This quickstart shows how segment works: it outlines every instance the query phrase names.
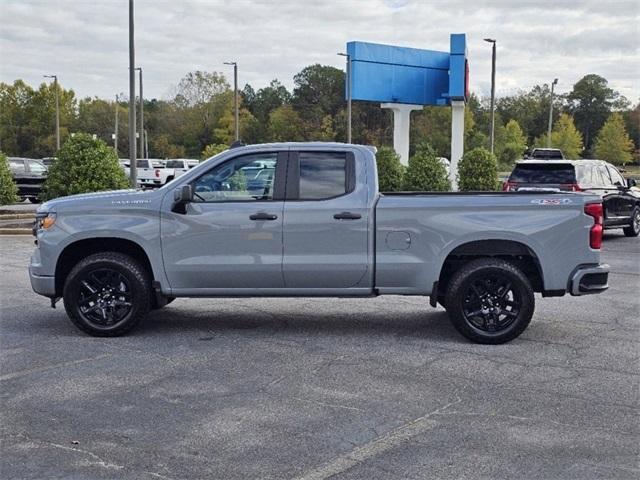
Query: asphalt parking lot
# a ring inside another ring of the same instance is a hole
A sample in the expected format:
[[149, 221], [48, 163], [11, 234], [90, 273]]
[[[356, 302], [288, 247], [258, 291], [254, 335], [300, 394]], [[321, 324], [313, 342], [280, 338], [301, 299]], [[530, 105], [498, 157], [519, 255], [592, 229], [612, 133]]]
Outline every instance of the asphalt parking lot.
[[445, 311], [428, 307], [428, 299], [407, 297], [367, 299], [234, 299], [212, 300], [180, 299], [153, 315], [130, 336], [112, 339], [91, 338], [78, 332], [67, 319], [63, 308], [49, 309], [48, 300], [32, 293], [25, 268], [34, 242], [31, 237], [0, 237], [0, 357], [1, 435], [0, 478], [11, 478], [266, 479], [559, 478], [638, 478], [640, 474], [639, 394], [640, 379], [640, 242], [615, 231], [607, 234], [602, 259], [612, 266], [609, 291], [599, 296], [537, 299], [537, 309], [532, 324], [520, 338], [502, 347], [469, 344], [449, 325]]

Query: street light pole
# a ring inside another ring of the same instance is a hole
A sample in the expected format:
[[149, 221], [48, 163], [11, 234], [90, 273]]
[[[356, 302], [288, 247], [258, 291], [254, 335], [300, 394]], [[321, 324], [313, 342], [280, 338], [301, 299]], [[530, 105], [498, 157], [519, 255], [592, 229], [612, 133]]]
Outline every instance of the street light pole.
[[552, 126], [553, 108], [553, 104], [554, 86], [558, 84], [558, 80], [559, 79], [555, 78], [552, 83], [551, 86], [550, 103], [549, 114], [548, 127], [547, 144], [547, 148], [551, 148], [551, 138]]
[[129, 0], [129, 148], [130, 170], [130, 184], [132, 188], [137, 188], [137, 163], [136, 140], [136, 132], [135, 77], [135, 58], [134, 35], [134, 0]]
[[238, 90], [238, 67], [237, 62], [223, 62], [227, 65], [232, 65], [234, 69], [234, 106], [235, 128], [235, 141], [238, 142], [239, 140], [239, 108], [238, 101], [239, 103]]
[[119, 158], [118, 147], [118, 133], [119, 127], [118, 129], [119, 114], [118, 110], [119, 110], [118, 96], [116, 93], [115, 106], [115, 118], [114, 139], [114, 149], [116, 153], [116, 154]]
[[346, 57], [346, 86], [347, 108], [347, 143], [352, 144], [352, 106], [351, 83], [351, 56], [347, 53], [338, 53], [338, 55]]
[[148, 158], [145, 154], [144, 131], [144, 114], [143, 105], [144, 101], [143, 92], [143, 81], [142, 68], [138, 66], [135, 70], [139, 71], [139, 78], [140, 100], [140, 145], [139, 149], [141, 158]]
[[492, 43], [492, 63], [491, 86], [491, 120], [490, 143], [490, 150], [492, 154], [494, 152], [495, 134], [495, 84], [496, 62], [496, 40], [494, 39], [485, 38], [484, 40], [487, 42]]
[[56, 115], [56, 153], [60, 148], [60, 127], [59, 104], [59, 97], [57, 75], [44, 75], [45, 78], [53, 78], [54, 80], [55, 99]]

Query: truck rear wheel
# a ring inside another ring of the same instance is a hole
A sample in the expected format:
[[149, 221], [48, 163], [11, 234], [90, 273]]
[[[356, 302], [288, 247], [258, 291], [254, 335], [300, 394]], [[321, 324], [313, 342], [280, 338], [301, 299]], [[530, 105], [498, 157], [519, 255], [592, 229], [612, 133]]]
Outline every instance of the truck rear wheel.
[[122, 335], [130, 331], [146, 316], [150, 309], [151, 292], [149, 276], [145, 269], [135, 260], [127, 255], [115, 252], [105, 252], [91, 255], [81, 261], [73, 267], [66, 280], [63, 291], [64, 305], [70, 320], [81, 330], [93, 336], [109, 337]]
[[493, 258], [482, 258], [471, 261], [459, 269], [452, 277], [446, 293], [445, 302], [450, 319], [455, 328], [464, 336], [473, 342], [487, 344], [499, 344], [507, 342], [519, 336], [528, 326], [533, 315], [535, 302], [533, 289], [528, 279], [517, 267], [505, 260]]

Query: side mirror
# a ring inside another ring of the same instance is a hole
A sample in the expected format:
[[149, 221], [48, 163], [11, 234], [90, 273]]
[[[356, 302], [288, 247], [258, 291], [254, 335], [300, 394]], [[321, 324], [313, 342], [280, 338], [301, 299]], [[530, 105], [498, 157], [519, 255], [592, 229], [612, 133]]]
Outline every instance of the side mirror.
[[627, 180], [627, 184], [628, 188], [631, 188], [637, 186], [637, 184], [636, 180], [632, 178], [628, 178]]
[[193, 201], [193, 190], [191, 185], [184, 185], [174, 191], [174, 200], [176, 203], [185, 204]]

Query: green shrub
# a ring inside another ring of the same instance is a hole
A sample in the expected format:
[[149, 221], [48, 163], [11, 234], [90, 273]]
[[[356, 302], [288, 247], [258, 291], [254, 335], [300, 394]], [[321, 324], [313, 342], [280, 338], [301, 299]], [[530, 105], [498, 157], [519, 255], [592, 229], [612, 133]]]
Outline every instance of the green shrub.
[[409, 159], [409, 165], [405, 175], [404, 184], [405, 189], [411, 191], [450, 191], [451, 187], [445, 166], [441, 163], [432, 147], [427, 143], [419, 145], [415, 155]]
[[4, 153], [0, 152], [0, 205], [8, 205], [16, 202], [18, 199], [17, 195], [18, 191], [17, 187], [12, 177], [7, 158]]
[[405, 171], [405, 167], [401, 164], [399, 155], [391, 147], [380, 147], [376, 154], [376, 161], [378, 174], [379, 190], [390, 192], [402, 190]]
[[78, 133], [68, 139], [57, 154], [58, 158], [49, 169], [48, 177], [45, 182], [43, 196], [45, 200], [68, 195], [83, 193], [127, 188], [128, 181], [113, 149], [100, 139], [94, 139], [91, 135]]
[[211, 144], [206, 146], [204, 150], [201, 153], [201, 160], [205, 160], [222, 152], [229, 149], [228, 145], [222, 144]]
[[479, 147], [465, 153], [458, 165], [458, 182], [460, 191], [493, 191], [499, 189], [498, 169], [496, 157], [485, 148]]

